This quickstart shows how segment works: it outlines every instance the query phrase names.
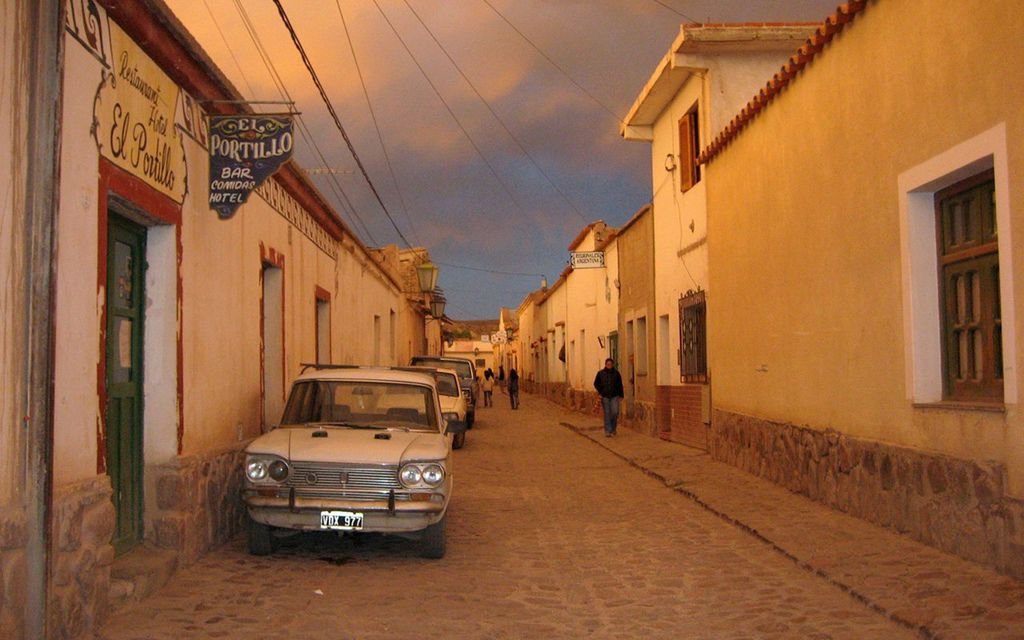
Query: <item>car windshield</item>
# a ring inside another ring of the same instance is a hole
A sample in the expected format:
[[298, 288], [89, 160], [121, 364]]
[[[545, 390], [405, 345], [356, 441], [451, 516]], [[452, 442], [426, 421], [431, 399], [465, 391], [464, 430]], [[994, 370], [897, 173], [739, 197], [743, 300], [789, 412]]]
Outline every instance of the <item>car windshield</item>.
[[413, 358], [413, 364], [419, 366], [427, 366], [437, 368], [443, 368], [454, 369], [458, 374], [460, 378], [473, 378], [473, 370], [472, 366], [468, 361], [454, 360], [447, 360], [439, 358], [419, 357]]
[[438, 431], [438, 419], [432, 387], [423, 385], [388, 381], [318, 380], [295, 382], [282, 421], [282, 427], [303, 427], [310, 423], [357, 427], [402, 428], [413, 430]]

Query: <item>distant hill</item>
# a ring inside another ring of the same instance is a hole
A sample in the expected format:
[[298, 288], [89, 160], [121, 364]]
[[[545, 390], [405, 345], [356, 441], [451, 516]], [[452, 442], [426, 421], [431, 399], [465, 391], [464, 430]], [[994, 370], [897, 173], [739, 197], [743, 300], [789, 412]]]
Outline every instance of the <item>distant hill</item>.
[[451, 319], [451, 324], [448, 330], [457, 337], [468, 337], [477, 338], [482, 335], [488, 335], [497, 331], [499, 324], [498, 319], [472, 320], [459, 320]]

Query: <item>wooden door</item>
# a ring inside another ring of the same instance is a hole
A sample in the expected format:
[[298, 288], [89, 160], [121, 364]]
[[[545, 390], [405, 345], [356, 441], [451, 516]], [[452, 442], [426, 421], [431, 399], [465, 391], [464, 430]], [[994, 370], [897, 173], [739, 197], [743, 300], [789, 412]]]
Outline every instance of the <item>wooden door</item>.
[[142, 539], [143, 399], [143, 343], [145, 247], [146, 228], [111, 214], [109, 219], [108, 238], [106, 309], [106, 433], [107, 469], [113, 488], [113, 500], [116, 512], [116, 529], [113, 542], [116, 553], [125, 553]]

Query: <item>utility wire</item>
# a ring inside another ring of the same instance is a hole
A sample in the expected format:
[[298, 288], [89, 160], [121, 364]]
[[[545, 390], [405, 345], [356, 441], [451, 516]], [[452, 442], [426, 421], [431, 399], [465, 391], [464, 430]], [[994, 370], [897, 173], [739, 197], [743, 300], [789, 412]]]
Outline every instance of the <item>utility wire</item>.
[[249, 96], [256, 96], [255, 92], [245, 72], [228, 41], [221, 27], [208, 3], [208, 0], [203, 0], [204, 5], [208, 13], [222, 40], [227, 47], [228, 51], [249, 91]]
[[490, 0], [482, 0], [486, 5], [524, 40], [541, 56], [546, 60], [567, 78], [572, 84], [589, 97], [596, 104], [609, 114], [619, 125], [624, 124], [619, 116], [584, 87], [577, 82], [572, 76], [548, 55], [499, 11], [491, 4]]
[[697, 20], [680, 11], [660, 0], [651, 0], [656, 4], [657, 4], [670, 11], [677, 14], [686, 19], [692, 23], [697, 23], [701, 22]]
[[425, 23], [420, 15], [410, 4], [407, 0], [403, 0], [406, 5], [440, 49], [490, 113], [501, 126], [505, 133], [510, 137], [552, 188], [557, 192], [583, 222], [588, 223], [587, 219], [560, 188], [555, 184], [534, 158], [482, 95], [448, 51]]
[[451, 107], [441, 94], [422, 66], [413, 54], [411, 50], [376, 0], [372, 1], [399, 41], [405, 49], [413, 62], [455, 122], [455, 123], [505, 192], [525, 216], [524, 208], [499, 175], [494, 167], [482, 152], [456, 115]]
[[438, 261], [434, 261], [435, 264], [452, 268], [503, 275], [516, 276], [541, 277], [546, 277], [545, 274], [505, 271], [460, 265], [451, 264]]
[[[242, 22], [261, 59], [277, 89], [280, 96], [291, 101], [292, 98], [270, 57], [267, 53], [246, 10], [239, 0], [234, 0]], [[451, 268], [494, 273], [502, 275], [544, 277], [544, 274], [530, 274], [511, 272], [506, 272], [434, 261], [437, 264]], [[304, 135], [304, 139], [308, 142], [325, 166], [329, 165], [315, 140], [299, 116], [300, 130]], [[329, 171], [332, 181], [332, 187], [336, 187], [335, 195], [344, 200], [354, 213], [354, 207], [337, 180], [333, 172]], [[371, 242], [376, 242], [357, 213], [355, 217]], [[234, 59], [234, 53], [230, 44], [222, 31], [218, 29], [226, 46]], [[320, 175], [315, 171], [309, 171], [310, 175]], [[211, 11], [211, 18], [216, 19]], [[346, 36], [348, 31], [346, 24]]]
[[[273, 82], [281, 96], [293, 101], [271, 58], [267, 52], [241, 0], [234, 0], [235, 6], [245, 28]], [[347, 214], [350, 220], [356, 222], [371, 243], [376, 244], [375, 240], [353, 204], [342, 187], [336, 176], [331, 175], [328, 183], [338, 202], [341, 210]], [[327, 167], [328, 163], [316, 140], [307, 127], [303, 118], [298, 115], [297, 120], [301, 136], [319, 158], [323, 166]], [[226, 46], [231, 50], [230, 44], [225, 40]]]
[[349, 150], [369, 187], [382, 209], [384, 213], [407, 248], [411, 248], [411, 245], [397, 225], [382, 199], [353, 145], [336, 112], [311, 62], [294, 29], [280, 0], [273, 0], [288, 31], [327, 108], [336, 126], [341, 133]]
[[398, 195], [402, 210], [409, 225], [411, 237], [416, 240], [415, 228], [406, 203], [403, 193], [396, 176], [372, 103], [355, 49], [353, 40], [347, 24], [341, 4], [341, 0], [336, 0], [337, 9], [340, 16], [349, 48], [370, 114], [390, 177]]

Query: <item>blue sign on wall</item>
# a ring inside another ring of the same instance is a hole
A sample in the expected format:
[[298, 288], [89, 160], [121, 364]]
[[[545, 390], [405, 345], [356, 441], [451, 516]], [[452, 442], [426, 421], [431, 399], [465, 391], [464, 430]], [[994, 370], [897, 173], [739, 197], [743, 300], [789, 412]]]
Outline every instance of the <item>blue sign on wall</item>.
[[250, 193], [272, 175], [291, 157], [293, 146], [293, 119], [287, 115], [217, 115], [209, 117], [209, 203], [222, 219], [229, 219], [248, 198]]

